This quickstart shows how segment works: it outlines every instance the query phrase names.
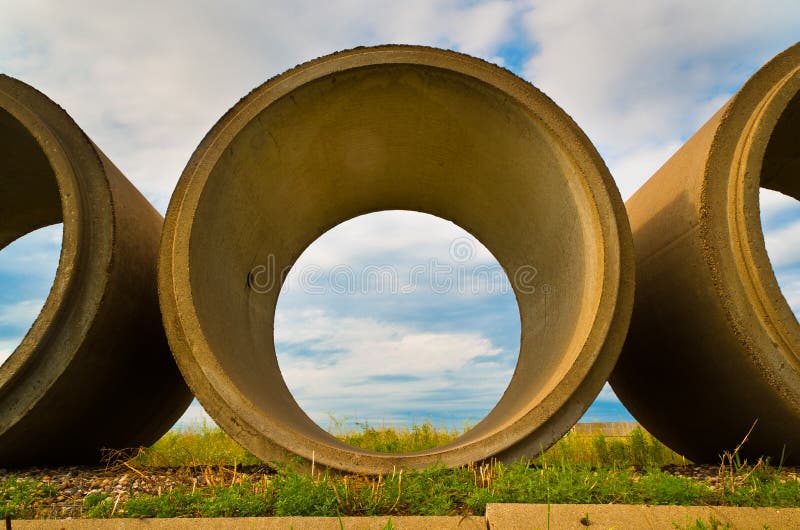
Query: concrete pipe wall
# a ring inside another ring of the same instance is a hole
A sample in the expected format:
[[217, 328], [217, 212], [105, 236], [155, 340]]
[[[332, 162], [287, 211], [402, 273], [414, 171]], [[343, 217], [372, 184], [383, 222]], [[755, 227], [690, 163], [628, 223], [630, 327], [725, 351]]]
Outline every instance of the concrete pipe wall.
[[[632, 243], [621, 199], [600, 156], [574, 122], [541, 92], [504, 69], [461, 54], [423, 47], [388, 46], [352, 50], [309, 62], [267, 82], [240, 101], [211, 130], [189, 161], [168, 208], [160, 255], [159, 286], [165, 325], [178, 365], [201, 404], [222, 428], [260, 458], [284, 460], [295, 454], [323, 466], [355, 472], [380, 473], [401, 467], [424, 467], [438, 462], [453, 466], [495, 457], [507, 460], [538, 453], [559, 439], [580, 417], [596, 397], [615, 364], [627, 328], [633, 297]], [[273, 320], [282, 277], [268, 290], [269, 279], [260, 277], [254, 286], [252, 271], [281, 271], [291, 266], [309, 244], [335, 225], [365, 213], [393, 209], [420, 211], [450, 220], [472, 233], [493, 252], [511, 279], [521, 313], [521, 343], [518, 365], [502, 399], [483, 421], [451, 444], [412, 454], [382, 454], [350, 447], [322, 430], [301, 410], [285, 384], [274, 353]]]
[[102, 448], [120, 448], [151, 444], [173, 424], [192, 399], [171, 356], [161, 324], [156, 289], [156, 260], [163, 219], [60, 107], [32, 87], [6, 76], [0, 76], [0, 249], [37, 228], [63, 222], [63, 243], [55, 280], [43, 308], [20, 345], [0, 367], [0, 467], [97, 461]]
[[626, 203], [635, 241], [637, 288], [634, 314], [627, 342], [611, 381], [615, 392], [640, 423], [671, 448], [697, 462], [717, 462], [724, 451], [733, 451], [756, 423], [741, 454], [752, 459], [765, 454], [777, 461], [800, 462], [800, 326], [780, 291], [766, 253], [759, 212], [759, 187], [769, 188], [800, 199], [800, 43], [771, 60]]

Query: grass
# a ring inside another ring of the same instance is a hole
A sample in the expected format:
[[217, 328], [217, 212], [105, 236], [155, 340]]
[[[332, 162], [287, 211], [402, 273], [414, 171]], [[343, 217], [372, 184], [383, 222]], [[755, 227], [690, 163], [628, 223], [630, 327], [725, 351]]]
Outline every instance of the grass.
[[700, 518], [686, 525], [680, 525], [674, 522], [673, 523], [674, 528], [681, 530], [729, 530], [733, 527], [728, 523], [724, 523], [716, 519], [712, 516], [707, 520]]
[[[205, 423], [188, 429], [168, 432], [152, 446], [141, 451], [129, 461], [134, 466], [153, 467], [176, 467], [210, 465], [238, 466], [259, 465], [261, 461], [239, 445], [219, 428], [209, 428]], [[344, 431], [338, 425], [336, 436], [344, 442], [357, 447], [385, 453], [413, 452], [433, 448], [451, 441], [458, 437], [463, 432], [437, 428], [430, 423], [414, 425], [409, 429], [377, 428], [367, 423], [358, 424], [360, 430]]]
[[4, 481], [0, 482], [0, 519], [10, 517], [14, 518], [27, 516], [40, 505], [50, 499], [54, 498], [58, 495], [58, 491], [55, 487], [37, 481], [25, 480], [18, 480], [14, 477], [10, 477]]
[[[625, 436], [588, 435], [575, 431], [569, 433], [537, 459], [537, 463], [558, 461], [568, 464], [585, 464], [591, 467], [623, 467], [634, 466], [640, 468], [661, 467], [672, 464], [685, 465], [687, 461], [640, 428], [636, 428]], [[225, 466], [245, 466], [262, 464], [260, 460], [239, 445], [219, 428], [209, 428], [205, 423], [195, 427], [179, 431], [171, 431], [150, 447], [142, 450], [128, 462], [132, 465], [144, 467], [176, 467], [214, 465]], [[334, 433], [340, 440], [359, 448], [386, 453], [413, 452], [433, 448], [453, 441], [465, 431], [438, 428], [430, 423], [416, 424], [408, 428], [377, 428], [367, 423], [361, 423], [358, 430], [344, 431], [338, 426], [333, 427]]]
[[[144, 470], [149, 467], [213, 466], [234, 468], [234, 479], [224, 486], [176, 487], [157, 495], [138, 494], [122, 502], [102, 493], [89, 494], [83, 501], [83, 517], [171, 517], [410, 515], [452, 515], [483, 514], [487, 503], [503, 502], [532, 503], [771, 506], [776, 507], [800, 507], [800, 480], [761, 460], [751, 465], [729, 454], [722, 460], [716, 484], [671, 474], [662, 470], [663, 466], [687, 463], [640, 428], [621, 438], [572, 432], [537, 459], [510, 464], [494, 463], [451, 469], [435, 468], [419, 471], [401, 471], [377, 477], [323, 473], [308, 476], [281, 467], [265, 475], [263, 465], [248, 475], [247, 465], [261, 463], [221, 431], [203, 426], [199, 429], [169, 434], [122, 465]], [[364, 425], [360, 432], [338, 435], [348, 443], [369, 449], [414, 451], [449, 441], [459, 434], [422, 424], [407, 430], [379, 429]], [[34, 517], [41, 505], [59, 493], [51, 487], [34, 481], [19, 481], [11, 477], [0, 484], [0, 517]], [[713, 524], [700, 521], [691, 528], [716, 528]]]
[[168, 432], [151, 447], [141, 450], [129, 461], [130, 465], [141, 467], [191, 467], [211, 465], [220, 466], [245, 466], [262, 464], [260, 460], [238, 444], [222, 430], [216, 427], [210, 428], [204, 423], [197, 426], [181, 430], [173, 430]]
[[425, 423], [418, 425], [414, 425], [410, 428], [377, 428], [366, 422], [358, 425], [360, 430], [337, 432], [336, 436], [341, 440], [350, 445], [361, 448], [383, 453], [402, 453], [419, 451], [433, 448], [450, 442], [457, 438], [462, 432], [452, 429], [446, 429], [436, 428], [432, 423]]

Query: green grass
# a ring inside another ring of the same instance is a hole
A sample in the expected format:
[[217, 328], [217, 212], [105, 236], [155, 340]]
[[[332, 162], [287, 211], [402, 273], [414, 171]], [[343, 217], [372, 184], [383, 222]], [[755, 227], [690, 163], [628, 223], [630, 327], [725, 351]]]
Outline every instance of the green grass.
[[[129, 461], [133, 465], [147, 467], [176, 467], [210, 465], [239, 466], [258, 465], [262, 462], [239, 445], [219, 428], [209, 428], [205, 423], [190, 428], [168, 432], [152, 446], [142, 450]], [[452, 441], [463, 433], [455, 430], [439, 429], [428, 423], [413, 425], [410, 429], [376, 428], [368, 424], [359, 424], [361, 430], [336, 432], [336, 436], [346, 443], [358, 447], [384, 453], [414, 452], [432, 448]]]
[[[538, 459], [573, 464], [587, 464], [594, 467], [659, 467], [670, 464], [687, 464], [686, 460], [666, 447], [644, 430], [637, 428], [625, 436], [585, 435], [574, 431], [569, 433]], [[261, 461], [240, 446], [219, 428], [210, 428], [204, 424], [189, 429], [169, 432], [151, 447], [142, 450], [128, 462], [135, 466], [150, 467], [176, 467], [210, 465], [235, 466], [259, 465]], [[336, 425], [333, 433], [342, 441], [359, 448], [386, 453], [414, 452], [429, 449], [451, 442], [464, 432], [451, 429], [440, 429], [429, 423], [425, 423], [407, 428], [379, 428], [365, 423], [359, 425], [359, 431], [342, 431]]]
[[14, 476], [0, 482], [0, 520], [7, 517], [18, 518], [27, 516], [40, 505], [50, 499], [55, 498], [58, 494], [57, 488], [34, 480], [17, 480]]
[[[800, 484], [796, 481], [783, 481], [773, 470], [757, 481], [744, 481], [735, 492], [711, 488], [708, 484], [688, 478], [673, 476], [657, 469], [641, 472], [630, 469], [597, 469], [584, 465], [538, 467], [530, 464], [519, 463], [510, 465], [497, 464], [481, 468], [473, 466], [450, 470], [439, 468], [374, 477], [343, 476], [324, 474], [314, 477], [284, 470], [266, 480], [254, 483], [244, 481], [232, 486], [199, 488], [193, 491], [181, 488], [157, 496], [139, 495], [126, 502], [116, 514], [125, 517], [310, 516], [394, 515], [445, 515], [484, 514], [486, 504], [495, 502], [530, 503], [691, 505], [726, 505], [792, 507], [800, 503]], [[102, 512], [88, 515], [107, 516]]]
[[556, 462], [563, 466], [578, 464], [598, 468], [622, 468], [626, 467], [645, 468], [662, 467], [666, 465], [684, 465], [688, 463], [686, 459], [666, 447], [654, 437], [640, 428], [636, 428], [626, 436], [606, 436], [602, 434], [587, 435], [576, 432], [570, 432], [535, 461], [543, 466], [550, 462]]
[[210, 428], [204, 423], [191, 428], [169, 431], [151, 447], [140, 450], [129, 462], [132, 466], [147, 467], [176, 467], [218, 465], [224, 466], [253, 465], [261, 464], [261, 461], [239, 445], [222, 430], [216, 427]]
[[729, 530], [732, 528], [730, 524], [719, 521], [712, 516], [707, 520], [699, 518], [692, 522], [685, 525], [680, 525], [676, 523], [673, 523], [673, 527], [680, 530]]
[[[376, 477], [320, 473], [310, 476], [280, 467], [272, 473], [264, 474], [264, 467], [246, 468], [261, 463], [218, 429], [203, 428], [171, 433], [123, 464], [133, 468], [189, 466], [237, 468], [236, 478], [225, 486], [177, 487], [157, 495], [138, 494], [115, 505], [107, 494], [94, 493], [83, 498], [83, 517], [172, 517], [410, 515], [450, 515], [483, 514], [487, 503], [501, 502], [532, 503], [773, 506], [800, 507], [800, 480], [759, 460], [753, 466], [729, 455], [721, 462], [718, 484], [673, 475], [661, 469], [665, 465], [687, 463], [639, 428], [622, 438], [570, 433], [538, 459], [508, 465], [499, 463], [471, 465], [455, 469], [433, 468], [420, 471], [403, 471]], [[459, 434], [422, 425], [405, 430], [375, 429], [364, 424], [360, 432], [339, 434], [346, 442], [368, 449], [414, 451], [448, 442]], [[0, 516], [31, 517], [48, 513], [42, 509], [58, 492], [52, 487], [33, 481], [19, 481], [11, 477], [0, 483]], [[698, 521], [690, 528], [718, 528], [710, 522]]]
[[361, 448], [383, 453], [405, 453], [426, 450], [451, 442], [464, 432], [455, 430], [437, 428], [430, 423], [424, 423], [420, 425], [413, 425], [410, 429], [404, 428], [377, 428], [366, 423], [359, 424], [360, 430], [334, 433], [339, 439], [350, 445]]

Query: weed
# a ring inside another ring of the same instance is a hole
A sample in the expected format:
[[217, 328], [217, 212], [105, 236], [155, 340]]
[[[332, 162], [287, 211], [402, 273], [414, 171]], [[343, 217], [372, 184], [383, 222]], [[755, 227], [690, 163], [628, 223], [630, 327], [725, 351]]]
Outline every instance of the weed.
[[[111, 497], [106, 493], [91, 493], [81, 500], [84, 517], [200, 517], [275, 516], [335, 516], [457, 515], [484, 514], [487, 503], [597, 504], [710, 505], [800, 507], [800, 479], [761, 460], [752, 465], [740, 460], [735, 452], [722, 457], [717, 483], [673, 475], [661, 469], [663, 465], [685, 462], [640, 428], [625, 436], [588, 435], [573, 431], [539, 457], [510, 464], [487, 462], [451, 469], [436, 467], [420, 470], [401, 470], [381, 476], [344, 475], [321, 472], [310, 475], [295, 472], [288, 465], [269, 470], [266, 466], [240, 468], [239, 463], [260, 463], [220, 430], [203, 427], [199, 430], [170, 433], [152, 447], [138, 452], [133, 459], [116, 464], [139, 472], [150, 466], [198, 466], [203, 472], [205, 485], [178, 486], [160, 494], [134, 494], [132, 498]], [[55, 512], [45, 510], [60, 492], [55, 487], [33, 480], [19, 480], [10, 476], [0, 480], [0, 517], [42, 517]], [[366, 449], [420, 447], [430, 443], [454, 438], [458, 433], [439, 431], [429, 424], [402, 431], [374, 428], [365, 424], [347, 440], [357, 439]], [[726, 528], [712, 521], [686, 521], [687, 528]]]
[[673, 522], [674, 528], [682, 530], [728, 530], [732, 528], [729, 523], [723, 523], [711, 516], [706, 523], [705, 519], [699, 518], [694, 521], [687, 524], [688, 525], [681, 526]]
[[133, 497], [126, 502], [124, 508], [120, 513], [128, 517], [161, 518], [180, 517], [197, 517], [202, 513], [200, 494], [188, 492], [182, 489], [176, 489], [159, 495], [141, 495]]
[[181, 430], [171, 431], [166, 434], [152, 446], [146, 449], [142, 448], [129, 462], [132, 466], [141, 467], [176, 467], [210, 465], [223, 465], [227, 466], [242, 465], [256, 465], [262, 462], [243, 448], [220, 429], [208, 427], [204, 421], [202, 424]]
[[113, 508], [113, 502], [110, 496], [104, 493], [91, 493], [85, 497], [83, 502], [84, 506], [84, 516], [91, 518], [107, 518], [111, 516]]
[[31, 517], [40, 503], [46, 499], [55, 497], [58, 493], [57, 489], [51, 485], [32, 480], [18, 480], [13, 476], [0, 483], [0, 518], [14, 518]]
[[341, 440], [352, 446], [384, 453], [400, 453], [420, 451], [433, 448], [451, 442], [463, 433], [455, 430], [441, 429], [435, 427], [432, 423], [414, 424], [410, 429], [376, 428], [367, 422], [355, 424], [361, 429], [356, 431], [341, 433], [337, 435]]

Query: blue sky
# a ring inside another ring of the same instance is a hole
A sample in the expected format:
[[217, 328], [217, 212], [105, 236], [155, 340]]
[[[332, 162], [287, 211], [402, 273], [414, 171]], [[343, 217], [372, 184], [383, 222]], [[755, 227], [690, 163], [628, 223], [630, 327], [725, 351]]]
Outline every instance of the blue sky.
[[[385, 43], [428, 44], [462, 51], [505, 66], [543, 90], [578, 121], [604, 157], [626, 199], [763, 63], [798, 39], [800, 3], [795, 0], [773, 1], [503, 1], [410, 0], [403, 2], [312, 1], [278, 2], [19, 2], [0, 0], [0, 70], [38, 87], [63, 107], [162, 213], [186, 161], [209, 128], [239, 98], [270, 77], [301, 62], [345, 48]], [[482, 418], [503, 392], [517, 356], [519, 325], [514, 298], [499, 279], [476, 290], [436, 292], [424, 280], [409, 292], [380, 294], [373, 283], [340, 295], [326, 281], [339, 264], [348, 266], [356, 279], [369, 266], [393, 266], [398, 278], [407, 278], [412, 267], [435, 260], [459, 270], [490, 269], [495, 263], [490, 253], [456, 226], [421, 214], [386, 212], [352, 220], [325, 235], [308, 249], [295, 268], [280, 299], [275, 333], [280, 365], [298, 401], [315, 420], [326, 426], [329, 414], [352, 421], [388, 422], [434, 421], [456, 426]], [[35, 317], [51, 283], [58, 257], [60, 234], [58, 227], [39, 231], [0, 252], [0, 361], [10, 353]], [[774, 193], [762, 197], [767, 246], [785, 295], [796, 311], [800, 302], [800, 206]], [[631, 419], [607, 387], [585, 417], [594, 421]], [[451, 249], [455, 241], [470, 241], [470, 260], [455, 260]], [[301, 285], [309, 270], [316, 271], [321, 289]], [[184, 422], [204, 417], [201, 407], [194, 402]], [[452, 395], [470, 395], [470, 399], [453, 400]]]

